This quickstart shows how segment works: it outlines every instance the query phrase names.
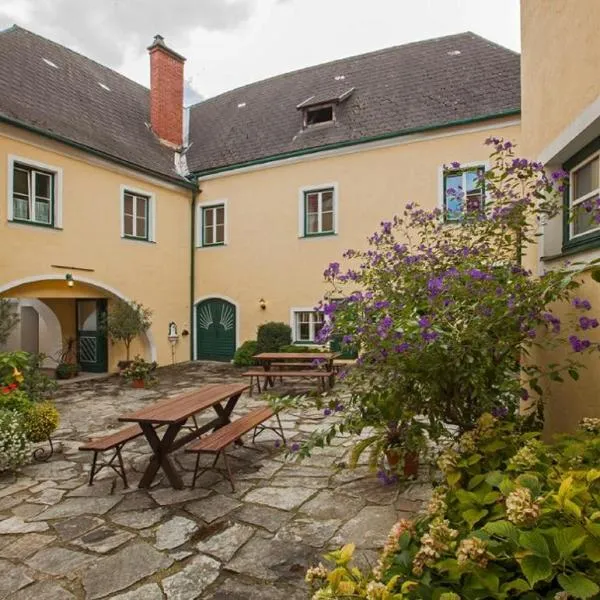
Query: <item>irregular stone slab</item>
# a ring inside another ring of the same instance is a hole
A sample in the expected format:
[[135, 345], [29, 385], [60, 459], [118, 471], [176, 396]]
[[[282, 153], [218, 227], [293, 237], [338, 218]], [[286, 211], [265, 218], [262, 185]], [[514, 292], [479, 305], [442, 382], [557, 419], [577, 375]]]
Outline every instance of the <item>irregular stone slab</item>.
[[45, 523], [42, 522], [34, 523], [25, 522], [22, 518], [14, 516], [6, 519], [0, 522], [0, 535], [9, 534], [19, 534], [35, 532], [40, 532], [48, 530], [49, 526]]
[[65, 493], [65, 490], [58, 489], [54, 488], [50, 488], [44, 490], [40, 495], [34, 498], [30, 499], [30, 502], [37, 504], [53, 505], [60, 501]]
[[360, 548], [370, 548], [377, 549], [382, 547], [391, 528], [397, 520], [398, 516], [394, 508], [389, 506], [367, 506], [360, 511], [354, 518], [349, 521], [340, 529], [335, 537], [331, 540], [331, 544], [341, 546], [351, 540]]
[[251, 538], [255, 531], [251, 526], [235, 523], [230, 527], [197, 544], [196, 547], [199, 552], [209, 554], [224, 562], [230, 561], [238, 549]]
[[207, 556], [199, 556], [194, 559], [181, 571], [172, 576], [166, 578], [162, 581], [162, 585], [168, 600], [194, 600], [201, 597], [205, 588], [218, 578], [220, 566], [219, 562]]
[[253, 502], [285, 510], [293, 510], [302, 504], [311, 496], [315, 493], [315, 490], [296, 487], [281, 488], [279, 487], [262, 487], [251, 491], [243, 498], [247, 502]]
[[153, 583], [142, 586], [132, 591], [114, 596], [111, 597], [111, 600], [162, 600], [163, 596], [162, 592], [158, 585]]
[[29, 492], [35, 494], [50, 488], [57, 488], [56, 483], [50, 480], [47, 480], [33, 487], [29, 488]]
[[290, 487], [299, 486], [312, 489], [322, 489], [328, 487], [328, 477], [288, 477], [278, 474], [275, 478], [270, 481], [271, 485], [281, 487]]
[[40, 550], [32, 557], [26, 560], [26, 564], [32, 568], [53, 575], [66, 575], [85, 566], [96, 559], [92, 556], [76, 551], [74, 551], [59, 547], [51, 547]]
[[145, 542], [141, 542], [129, 546], [112, 555], [105, 557], [85, 570], [82, 579], [88, 600], [94, 600], [127, 588], [139, 581], [163, 569], [168, 568], [174, 561], [162, 554]]
[[273, 533], [280, 529], [283, 523], [290, 519], [290, 513], [265, 506], [246, 504], [240, 511], [236, 512], [236, 519], [255, 525], [262, 527]]
[[176, 561], [181, 561], [186, 559], [194, 554], [194, 552], [185, 550], [169, 553], [169, 556], [175, 560]]
[[177, 490], [173, 488], [164, 488], [149, 493], [157, 503], [162, 506], [169, 506], [175, 504], [186, 502], [196, 499], [203, 498], [210, 495], [211, 491], [201, 488], [188, 488], [180, 490]]
[[133, 529], [144, 529], [152, 526], [159, 522], [168, 512], [166, 508], [156, 508], [138, 512], [139, 511], [120, 512], [109, 516], [114, 523]]
[[268, 581], [274, 581], [280, 578], [299, 580], [298, 574], [303, 573], [310, 564], [319, 562], [319, 551], [314, 551], [303, 545], [285, 543], [274, 539], [260, 538], [256, 536], [246, 543], [236, 555], [234, 559], [225, 565], [226, 569]]
[[233, 510], [241, 506], [240, 502], [231, 498], [217, 494], [206, 499], [186, 504], [183, 508], [189, 512], [209, 523], [227, 514]]
[[155, 547], [160, 550], [172, 549], [182, 545], [188, 541], [191, 537], [199, 528], [195, 522], [189, 519], [180, 516], [176, 516], [161, 525], [156, 532], [156, 540]]
[[11, 600], [75, 600], [75, 596], [56, 583], [51, 581], [43, 581], [27, 587], [23, 589], [11, 596]]
[[225, 583], [218, 588], [214, 593], [208, 596], [206, 600], [300, 600], [306, 600], [307, 596], [306, 591], [295, 589], [275, 587], [267, 584], [250, 585], [233, 579], [228, 579]]
[[96, 517], [87, 516], [83, 515], [66, 520], [55, 524], [54, 527], [62, 539], [66, 541], [73, 539], [82, 535], [104, 524], [104, 521]]
[[88, 514], [95, 514], [99, 515], [107, 512], [117, 504], [121, 499], [121, 497], [112, 497], [108, 497], [88, 498], [89, 497], [73, 498], [68, 498], [56, 505], [49, 508], [33, 518], [32, 521], [50, 520], [55, 519], [73, 517]]
[[145, 492], [136, 491], [127, 494], [115, 509], [116, 512], [134, 511], [138, 511], [153, 508], [157, 505], [150, 496]]
[[34, 464], [23, 468], [23, 473], [33, 478], [41, 481], [46, 480], [63, 481], [77, 476], [77, 472], [73, 469], [77, 468], [77, 463], [69, 461], [59, 460], [44, 463]]
[[106, 496], [110, 495], [113, 485], [114, 480], [111, 474], [111, 479], [99, 480], [95, 480], [94, 484], [90, 486], [87, 482], [82, 484], [68, 492], [67, 497], [91, 497]]
[[358, 498], [365, 499], [373, 503], [384, 505], [392, 504], [396, 498], [398, 493], [398, 488], [394, 485], [384, 485], [378, 480], [374, 476], [351, 482], [336, 489], [339, 493]]
[[17, 482], [2, 489], [0, 489], [0, 498], [7, 497], [30, 488], [38, 483], [35, 479], [25, 477], [21, 477]]
[[44, 535], [36, 533], [32, 533], [24, 535], [0, 550], [0, 556], [6, 558], [23, 560], [49, 544], [55, 540], [55, 536], [49, 535]]
[[275, 539], [290, 543], [305, 544], [315, 547], [322, 547], [332, 537], [343, 522], [341, 519], [322, 520], [296, 519], [286, 525], [276, 534]]
[[13, 597], [13, 593], [33, 582], [34, 580], [28, 576], [23, 566], [16, 566], [9, 562], [4, 560], [0, 560], [0, 597], [1, 599]]
[[14, 507], [11, 511], [14, 516], [21, 518], [28, 521], [39, 514], [45, 510], [46, 506], [39, 504], [32, 504], [28, 502], [24, 502]]
[[103, 554], [107, 553], [120, 546], [134, 537], [134, 534], [108, 526], [103, 526], [88, 532], [78, 539], [74, 539], [71, 543], [87, 550]]
[[236, 479], [240, 480], [253, 479], [269, 479], [283, 467], [282, 463], [275, 461], [265, 460], [263, 459], [259, 464], [259, 468], [256, 470], [247, 472], [243, 472], [236, 475]]
[[321, 520], [330, 519], [348, 519], [354, 517], [365, 504], [362, 499], [343, 495], [332, 491], [324, 490], [302, 506], [301, 512], [315, 519]]

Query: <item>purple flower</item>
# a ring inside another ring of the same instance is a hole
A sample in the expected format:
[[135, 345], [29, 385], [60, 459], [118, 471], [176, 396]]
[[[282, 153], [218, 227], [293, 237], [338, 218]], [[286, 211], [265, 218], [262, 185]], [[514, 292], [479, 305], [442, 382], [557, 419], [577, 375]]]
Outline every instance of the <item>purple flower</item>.
[[293, 443], [291, 447], [291, 452], [297, 452], [300, 448], [300, 444], [298, 443]]
[[344, 335], [342, 339], [342, 343], [344, 344], [348, 344], [352, 343], [353, 337], [352, 335]]
[[492, 279], [491, 275], [485, 273], [479, 269], [473, 268], [475, 269], [470, 269], [467, 273], [470, 277], [476, 280], [487, 280]]
[[418, 321], [419, 326], [422, 328], [429, 328], [431, 325], [431, 320], [429, 316], [425, 315], [421, 317], [420, 317]]
[[389, 301], [378, 301], [374, 303], [373, 308], [376, 310], [380, 310], [386, 308], [388, 308], [390, 305]]
[[451, 163], [451, 167], [454, 169], [459, 169], [460, 167], [460, 162], [454, 161]]
[[407, 342], [404, 342], [394, 347], [394, 352], [398, 353], [402, 353], [408, 350], [410, 346]]
[[336, 403], [335, 410], [336, 412], [340, 412], [344, 410], [344, 405], [340, 403], [338, 403], [337, 405]]
[[335, 302], [331, 302], [323, 305], [323, 311], [324, 315], [328, 316], [332, 316], [335, 312], [337, 309], [337, 305]]
[[583, 300], [577, 297], [572, 301], [573, 306], [578, 309], [586, 310], [590, 310], [591, 309], [591, 305], [589, 301], [587, 300]]
[[532, 339], [536, 337], [536, 333], [535, 329], [529, 329], [527, 332], [527, 336]]
[[547, 312], [542, 314], [542, 318], [546, 321], [552, 325], [552, 329], [553, 333], [560, 333], [560, 319], [551, 313]]
[[520, 396], [523, 401], [527, 401], [529, 399], [529, 395], [528, 390], [524, 388], [520, 388]]
[[380, 337], [385, 337], [393, 325], [393, 321], [390, 315], [386, 315], [379, 323], [377, 328], [377, 332]]
[[590, 341], [585, 339], [580, 339], [575, 335], [571, 335], [569, 338], [569, 342], [574, 352], [581, 352], [586, 349], [590, 347]]
[[444, 283], [442, 277], [434, 277], [427, 282], [428, 293], [430, 297], [434, 297], [440, 294], [444, 289]]
[[423, 331], [421, 335], [424, 341], [429, 342], [435, 341], [438, 337], [439, 335], [437, 332], [433, 331]]
[[340, 272], [340, 264], [337, 262], [332, 262], [324, 272], [324, 277], [328, 278], [332, 278], [337, 276]]
[[332, 410], [329, 408], [325, 408], [323, 412], [324, 415], [327, 416], [331, 415], [332, 414]]
[[502, 406], [500, 407], [496, 407], [491, 410], [491, 414], [496, 418], [500, 419], [504, 418], [508, 415], [508, 411], [509, 412], [507, 407]]
[[589, 318], [585, 316], [583, 316], [579, 318], [579, 322], [580, 326], [583, 330], [585, 330], [598, 327], [598, 320], [594, 318]]
[[387, 222], [381, 222], [381, 224], [382, 232], [385, 234], [390, 234], [392, 230], [392, 224], [393, 223], [385, 221]]
[[275, 448], [279, 448], [281, 446], [281, 442], [280, 440], [276, 440], [274, 444]]

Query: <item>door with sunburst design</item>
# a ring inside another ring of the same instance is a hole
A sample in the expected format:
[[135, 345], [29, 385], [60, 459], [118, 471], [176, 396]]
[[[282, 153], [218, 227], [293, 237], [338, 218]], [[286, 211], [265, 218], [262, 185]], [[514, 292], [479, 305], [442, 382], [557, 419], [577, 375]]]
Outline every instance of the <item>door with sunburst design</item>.
[[230, 361], [233, 357], [236, 347], [236, 309], [234, 305], [222, 299], [212, 298], [201, 302], [196, 306], [197, 350], [197, 360]]

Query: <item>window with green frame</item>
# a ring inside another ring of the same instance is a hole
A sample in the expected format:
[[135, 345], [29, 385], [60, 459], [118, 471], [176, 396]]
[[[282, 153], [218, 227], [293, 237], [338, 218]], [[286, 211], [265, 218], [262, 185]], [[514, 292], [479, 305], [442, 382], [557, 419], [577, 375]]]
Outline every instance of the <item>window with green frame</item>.
[[485, 167], [481, 165], [467, 168], [444, 171], [443, 192], [443, 203], [444, 221], [449, 222], [457, 222], [462, 219], [465, 211], [478, 211], [484, 209], [485, 199], [485, 189], [483, 179], [485, 172]]
[[333, 188], [323, 188], [304, 192], [304, 236], [308, 237], [312, 236], [327, 235], [335, 234], [335, 200]]
[[563, 167], [569, 174], [569, 182], [564, 191], [563, 200], [563, 250], [574, 250], [600, 246], [600, 135], [579, 152], [564, 163]]
[[143, 240], [149, 240], [149, 225], [150, 201], [149, 197], [136, 193], [125, 190], [123, 197], [123, 233], [124, 237]]
[[12, 199], [13, 203], [13, 220], [52, 227], [54, 223], [55, 203], [55, 173], [45, 171], [19, 163], [15, 163], [13, 169]]
[[225, 245], [225, 208], [224, 204], [219, 204], [210, 206], [202, 207], [202, 246]]

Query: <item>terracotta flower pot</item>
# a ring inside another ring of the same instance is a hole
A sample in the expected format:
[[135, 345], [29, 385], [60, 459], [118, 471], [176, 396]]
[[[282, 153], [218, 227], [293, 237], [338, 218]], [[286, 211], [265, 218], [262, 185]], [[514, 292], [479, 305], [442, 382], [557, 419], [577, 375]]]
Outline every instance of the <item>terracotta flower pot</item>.
[[418, 474], [420, 464], [419, 461], [419, 454], [416, 452], [407, 452], [404, 457], [404, 464], [403, 471], [405, 477], [417, 476]]
[[142, 379], [134, 379], [132, 382], [132, 387], [135, 388], [144, 388], [145, 386], [145, 381]]

